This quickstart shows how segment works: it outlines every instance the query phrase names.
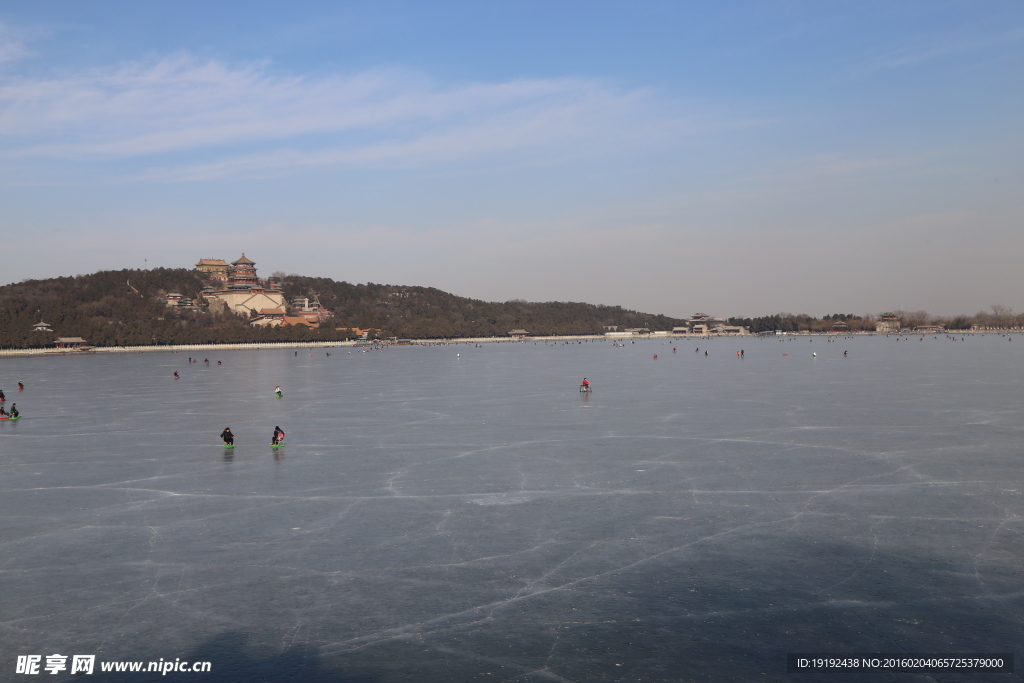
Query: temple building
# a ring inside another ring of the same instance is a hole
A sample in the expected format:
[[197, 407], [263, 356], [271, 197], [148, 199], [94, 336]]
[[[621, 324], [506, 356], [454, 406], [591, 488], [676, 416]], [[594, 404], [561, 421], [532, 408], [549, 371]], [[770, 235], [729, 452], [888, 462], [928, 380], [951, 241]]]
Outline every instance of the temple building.
[[[208, 278], [226, 281], [226, 287], [221, 289], [207, 287], [202, 290], [202, 296], [211, 306], [226, 305], [234, 313], [246, 316], [264, 309], [283, 309], [285, 305], [284, 294], [277, 289], [276, 283], [266, 284], [258, 278], [255, 267], [255, 262], [247, 258], [243, 252], [240, 258], [228, 265], [220, 259], [202, 259], [196, 268], [204, 273], [213, 273]], [[219, 264], [224, 264], [223, 279], [219, 276], [222, 271], [203, 270], [200, 266], [205, 265], [212, 268]]]
[[78, 350], [86, 348], [87, 342], [86, 340], [80, 337], [60, 337], [55, 340], [54, 345], [57, 349], [67, 350], [69, 349]]
[[294, 314], [312, 321], [321, 321], [332, 316], [332, 312], [324, 308], [316, 298], [311, 302], [308, 297], [298, 297], [291, 300], [291, 307]]
[[173, 307], [186, 309], [199, 310], [192, 299], [183, 297], [180, 293], [174, 292], [169, 292], [164, 298], [168, 307]]
[[204, 274], [204, 276], [212, 280], [227, 281], [229, 268], [227, 263], [221, 259], [200, 259], [196, 265], [196, 269]]
[[709, 328], [725, 324], [725, 320], [721, 318], [711, 316], [705, 313], [694, 313], [688, 321], [691, 327], [695, 325], [704, 325]]
[[898, 316], [890, 312], [888, 312], [881, 315], [876, 323], [876, 333], [899, 333], [901, 328], [901, 322]]
[[228, 289], [235, 290], [239, 290], [244, 289], [254, 291], [263, 291], [263, 288], [256, 274], [255, 263], [246, 257], [244, 252], [239, 259], [233, 262], [228, 270]]

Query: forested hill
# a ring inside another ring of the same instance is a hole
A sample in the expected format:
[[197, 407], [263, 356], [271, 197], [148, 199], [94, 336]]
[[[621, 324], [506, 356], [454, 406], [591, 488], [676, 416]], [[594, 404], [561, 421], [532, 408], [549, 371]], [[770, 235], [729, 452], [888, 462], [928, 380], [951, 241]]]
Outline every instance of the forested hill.
[[287, 276], [282, 281], [287, 298], [315, 291], [322, 306], [334, 312], [337, 327], [381, 328], [390, 332], [390, 336], [413, 338], [438, 338], [507, 336], [511, 329], [525, 329], [532, 335], [602, 334], [604, 326], [649, 327], [653, 329], [666, 329], [685, 324], [684, 320], [613, 307], [571, 302], [554, 302], [534, 303], [518, 300], [503, 302], [488, 302], [459, 297], [434, 288], [384, 285], [370, 283], [355, 285], [328, 279]]
[[[351, 328], [374, 329], [379, 337], [394, 336], [401, 338], [506, 337], [511, 329], [524, 328], [532, 335], [601, 334], [605, 325], [667, 329], [684, 324], [683, 320], [612, 307], [578, 303], [487, 302], [455, 296], [433, 288], [374, 284], [357, 284], [291, 275], [279, 278], [287, 300], [302, 296], [316, 297], [334, 315], [314, 331], [298, 325], [275, 328], [252, 327], [246, 318], [207, 307], [199, 293], [208, 282], [194, 270], [157, 268], [149, 270], [102, 271], [94, 274], [41, 280], [29, 280], [0, 287], [0, 348], [45, 347], [57, 337], [82, 337], [95, 346], [202, 343], [337, 340], [354, 337]], [[166, 306], [164, 296], [173, 291], [198, 302], [198, 311]], [[49, 324], [54, 333], [33, 332], [33, 326], [41, 320]]]

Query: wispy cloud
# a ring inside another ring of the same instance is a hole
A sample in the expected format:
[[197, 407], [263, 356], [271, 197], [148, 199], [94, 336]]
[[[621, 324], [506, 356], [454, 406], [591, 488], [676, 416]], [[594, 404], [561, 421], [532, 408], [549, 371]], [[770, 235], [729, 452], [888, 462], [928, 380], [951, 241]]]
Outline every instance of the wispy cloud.
[[1017, 43], [1024, 41], [1024, 29], [1015, 29], [996, 36], [974, 37], [952, 34], [926, 37], [878, 54], [871, 59], [864, 70], [867, 72], [911, 66], [945, 57]]
[[372, 70], [349, 75], [300, 76], [278, 73], [267, 63], [235, 65], [180, 54], [148, 63], [130, 63], [48, 79], [0, 78], [0, 137], [6, 158], [141, 159], [152, 168], [145, 176], [171, 181], [280, 172], [282, 168], [335, 164], [420, 163], [458, 159], [504, 150], [558, 146], [583, 141], [602, 147], [630, 143], [667, 125], [677, 133], [700, 126], [694, 117], [668, 112], [650, 91], [617, 89], [597, 80], [559, 78], [440, 86], [419, 75], [399, 70]]
[[27, 51], [24, 39], [6, 26], [0, 22], [0, 65], [22, 57], [26, 55]]

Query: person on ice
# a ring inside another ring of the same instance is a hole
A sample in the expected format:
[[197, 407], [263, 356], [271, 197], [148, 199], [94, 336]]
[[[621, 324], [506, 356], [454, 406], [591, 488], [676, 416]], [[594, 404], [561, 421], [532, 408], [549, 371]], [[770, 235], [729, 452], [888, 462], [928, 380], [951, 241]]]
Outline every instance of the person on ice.
[[225, 429], [220, 435], [220, 436], [226, 445], [233, 445], [233, 434], [229, 428], [225, 428]]
[[283, 441], [285, 437], [284, 431], [278, 426], [276, 426], [274, 432], [272, 439], [272, 445], [280, 445]]

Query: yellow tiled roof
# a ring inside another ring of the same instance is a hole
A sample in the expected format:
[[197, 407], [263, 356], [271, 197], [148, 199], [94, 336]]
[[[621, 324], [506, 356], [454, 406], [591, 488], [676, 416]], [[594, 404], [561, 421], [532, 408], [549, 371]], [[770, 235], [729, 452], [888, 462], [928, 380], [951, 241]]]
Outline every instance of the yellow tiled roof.
[[297, 324], [301, 325], [305, 325], [311, 328], [319, 327], [319, 323], [311, 321], [309, 319], [299, 316], [284, 316], [283, 321], [283, 325], [293, 325]]

